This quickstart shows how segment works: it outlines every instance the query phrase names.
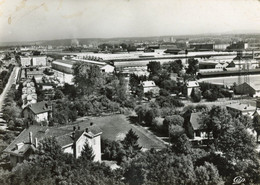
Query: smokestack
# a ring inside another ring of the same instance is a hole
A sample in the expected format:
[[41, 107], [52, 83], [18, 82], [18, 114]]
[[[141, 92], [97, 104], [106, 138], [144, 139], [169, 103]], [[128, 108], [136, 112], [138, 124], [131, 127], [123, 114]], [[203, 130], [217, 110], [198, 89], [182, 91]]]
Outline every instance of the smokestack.
[[38, 145], [38, 140], [39, 139], [35, 138], [35, 146], [37, 149]]
[[32, 144], [32, 132], [29, 132], [29, 144]]

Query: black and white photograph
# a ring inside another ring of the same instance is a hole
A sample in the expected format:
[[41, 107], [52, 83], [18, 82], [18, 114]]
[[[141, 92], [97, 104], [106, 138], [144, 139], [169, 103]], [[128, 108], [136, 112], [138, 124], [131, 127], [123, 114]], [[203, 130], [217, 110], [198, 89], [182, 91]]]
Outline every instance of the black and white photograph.
[[260, 185], [260, 0], [0, 0], [0, 185]]

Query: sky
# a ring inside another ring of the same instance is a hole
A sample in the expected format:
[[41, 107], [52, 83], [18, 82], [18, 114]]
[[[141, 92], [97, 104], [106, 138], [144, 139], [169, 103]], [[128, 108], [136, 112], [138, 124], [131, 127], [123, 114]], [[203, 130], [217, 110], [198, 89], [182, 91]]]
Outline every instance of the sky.
[[61, 39], [88, 38], [134, 37], [184, 35], [218, 33], [230, 33], [243, 32], [248, 33], [255, 32], [260, 33], [260, 0], [161, 0], [0, 0], [0, 42], [29, 41]]

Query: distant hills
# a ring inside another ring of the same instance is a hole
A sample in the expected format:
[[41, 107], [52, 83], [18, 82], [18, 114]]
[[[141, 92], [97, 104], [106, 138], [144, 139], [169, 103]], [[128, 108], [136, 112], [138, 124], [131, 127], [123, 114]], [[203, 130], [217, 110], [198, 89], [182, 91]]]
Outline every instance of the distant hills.
[[191, 40], [202, 40], [202, 41], [206, 39], [222, 39], [233, 38], [250, 39], [254, 38], [255, 40], [259, 40], [260, 42], [260, 36], [259, 32], [246, 34], [246, 32], [242, 34], [238, 32], [232, 32], [234, 33], [216, 34], [206, 34], [190, 35], [168, 36], [161, 36], [139, 37], [133, 37], [111, 38], [83, 38], [61, 39], [32, 41], [16, 42], [0, 42], [0, 47], [7, 46], [18, 46], [37, 45], [41, 45], [45, 46], [49, 45], [56, 46], [69, 46], [73, 40], [78, 40], [79, 44], [82, 45], [94, 44], [107, 43], [129, 43], [145, 41], [151, 41], [168, 40], [171, 36], [175, 39], [185, 39], [189, 38]]

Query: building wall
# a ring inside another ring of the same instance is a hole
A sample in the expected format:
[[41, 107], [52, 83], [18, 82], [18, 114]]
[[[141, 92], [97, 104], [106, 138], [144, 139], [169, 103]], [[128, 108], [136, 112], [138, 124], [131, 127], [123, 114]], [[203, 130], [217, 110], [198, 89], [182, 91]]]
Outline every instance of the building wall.
[[35, 115], [35, 120], [38, 122], [44, 121], [48, 121], [48, 112], [46, 112], [39, 114]]
[[[203, 131], [197, 130], [199, 131], [194, 131], [194, 140], [198, 140], [207, 139], [207, 133], [204, 131]], [[197, 132], [200, 134], [195, 133]]]
[[63, 147], [63, 152], [66, 153], [73, 154], [73, 145], [69, 146], [68, 146], [64, 148]]
[[23, 67], [28, 66], [32, 65], [31, 64], [31, 58], [27, 57], [22, 57], [20, 58], [21, 60], [21, 64]]
[[46, 66], [47, 64], [47, 57], [45, 56], [41, 56], [43, 57], [32, 57], [32, 65], [35, 66]]
[[76, 143], [75, 150], [76, 148], [75, 152], [75, 156], [76, 158], [80, 157], [81, 153], [86, 142], [88, 143], [90, 147], [92, 147], [94, 155], [95, 155], [94, 160], [95, 161], [101, 161], [101, 147], [100, 136], [97, 136], [93, 138], [89, 138], [87, 137], [83, 134], [78, 140]]
[[54, 74], [54, 76], [61, 82], [59, 83], [63, 83], [74, 84], [73, 79], [74, 78], [72, 74], [63, 73], [63, 72], [55, 70], [53, 70]]
[[73, 73], [72, 65], [68, 65], [68, 64], [61, 65], [58, 63], [53, 62], [51, 66], [52, 66], [52, 68], [58, 71], [70, 74], [74, 74]]

